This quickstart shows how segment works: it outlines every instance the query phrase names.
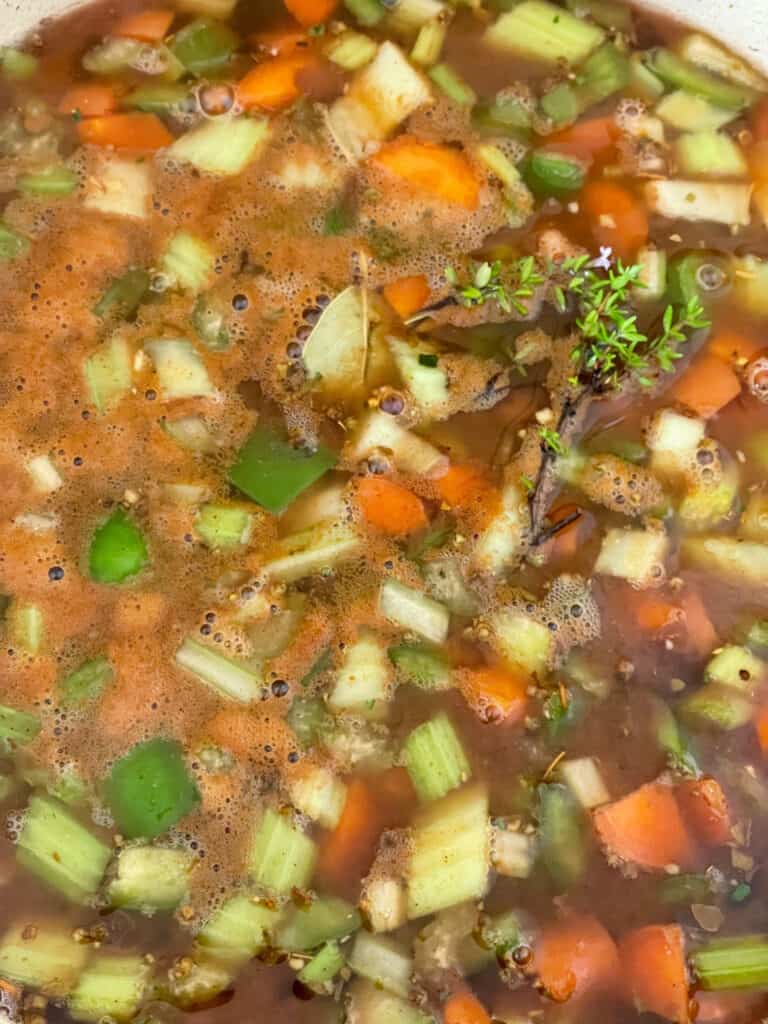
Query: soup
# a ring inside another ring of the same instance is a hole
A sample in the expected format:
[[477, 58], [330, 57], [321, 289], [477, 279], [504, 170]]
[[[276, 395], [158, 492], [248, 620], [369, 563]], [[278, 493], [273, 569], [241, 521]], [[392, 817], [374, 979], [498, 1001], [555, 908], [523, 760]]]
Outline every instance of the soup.
[[444, 3], [440, 0], [182, 1], [160, 9], [125, 0], [45, 23], [23, 48], [2, 50], [0, 280], [1, 696], [0, 993], [8, 1020], [270, 1021], [364, 1024], [757, 1021], [766, 1013], [768, 754], [768, 354], [768, 90], [761, 75], [709, 38], [605, 0]]

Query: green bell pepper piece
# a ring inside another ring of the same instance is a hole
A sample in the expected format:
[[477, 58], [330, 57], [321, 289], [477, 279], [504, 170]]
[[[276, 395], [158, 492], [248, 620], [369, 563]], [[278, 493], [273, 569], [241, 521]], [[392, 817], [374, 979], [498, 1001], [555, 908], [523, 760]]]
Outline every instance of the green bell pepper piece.
[[154, 838], [169, 829], [196, 806], [200, 799], [198, 790], [186, 767], [181, 746], [175, 741], [158, 738], [137, 745], [115, 764], [106, 783], [106, 797], [120, 832], [127, 838]]
[[146, 543], [140, 530], [133, 521], [122, 508], [117, 508], [108, 519], [97, 528], [92, 537], [89, 553], [89, 572], [91, 579], [97, 582], [113, 584], [120, 583], [141, 571], [149, 562]]

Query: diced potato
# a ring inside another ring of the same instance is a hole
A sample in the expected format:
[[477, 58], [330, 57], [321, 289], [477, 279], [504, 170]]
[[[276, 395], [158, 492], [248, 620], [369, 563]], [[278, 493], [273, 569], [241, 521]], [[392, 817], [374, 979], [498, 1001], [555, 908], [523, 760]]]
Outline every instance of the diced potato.
[[376, 933], [394, 931], [407, 921], [407, 893], [404, 883], [398, 879], [381, 877], [370, 879], [364, 887], [361, 905], [372, 930]]
[[541, 674], [547, 669], [553, 652], [553, 637], [546, 625], [515, 609], [503, 609], [496, 612], [491, 619], [492, 637], [491, 641], [505, 660], [514, 665], [521, 667], [532, 675]]
[[751, 220], [750, 207], [752, 185], [665, 179], [647, 183], [645, 187], [646, 202], [652, 211], [663, 217], [673, 220], [720, 223], [728, 225], [748, 226]]
[[743, 585], [757, 587], [768, 587], [768, 545], [726, 536], [686, 538], [681, 545], [681, 555], [684, 565], [709, 570]]
[[149, 200], [152, 189], [151, 174], [151, 164], [131, 161], [109, 154], [99, 154], [98, 163], [96, 167], [86, 180], [83, 204], [86, 208], [109, 214], [138, 219], [145, 219], [149, 213]]
[[610, 529], [605, 535], [595, 567], [595, 573], [624, 579], [636, 586], [642, 588], [658, 585], [665, 579], [665, 563], [669, 548], [669, 538], [663, 530], [634, 530]]

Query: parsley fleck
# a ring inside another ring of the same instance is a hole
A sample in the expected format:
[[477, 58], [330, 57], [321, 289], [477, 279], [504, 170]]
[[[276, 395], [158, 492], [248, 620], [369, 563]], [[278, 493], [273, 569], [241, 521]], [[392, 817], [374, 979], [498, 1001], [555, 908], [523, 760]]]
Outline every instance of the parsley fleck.
[[547, 451], [557, 456], [563, 456], [568, 452], [558, 431], [550, 428], [542, 427], [539, 430], [539, 436], [541, 440], [543, 448]]

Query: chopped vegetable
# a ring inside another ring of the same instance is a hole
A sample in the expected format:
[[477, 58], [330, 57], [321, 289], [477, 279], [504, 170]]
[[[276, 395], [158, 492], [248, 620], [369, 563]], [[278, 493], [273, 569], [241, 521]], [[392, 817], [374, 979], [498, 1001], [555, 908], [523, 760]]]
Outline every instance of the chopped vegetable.
[[119, 506], [105, 522], [100, 525], [94, 532], [91, 539], [88, 557], [88, 567], [91, 578], [97, 582], [111, 584], [121, 583], [141, 572], [149, 563], [149, 554], [144, 536], [134, 520]]
[[196, 806], [199, 800], [198, 790], [187, 771], [181, 748], [178, 743], [164, 739], [155, 739], [136, 745], [112, 767], [105, 789], [106, 797], [118, 827], [127, 838], [154, 838], [173, 826]]

